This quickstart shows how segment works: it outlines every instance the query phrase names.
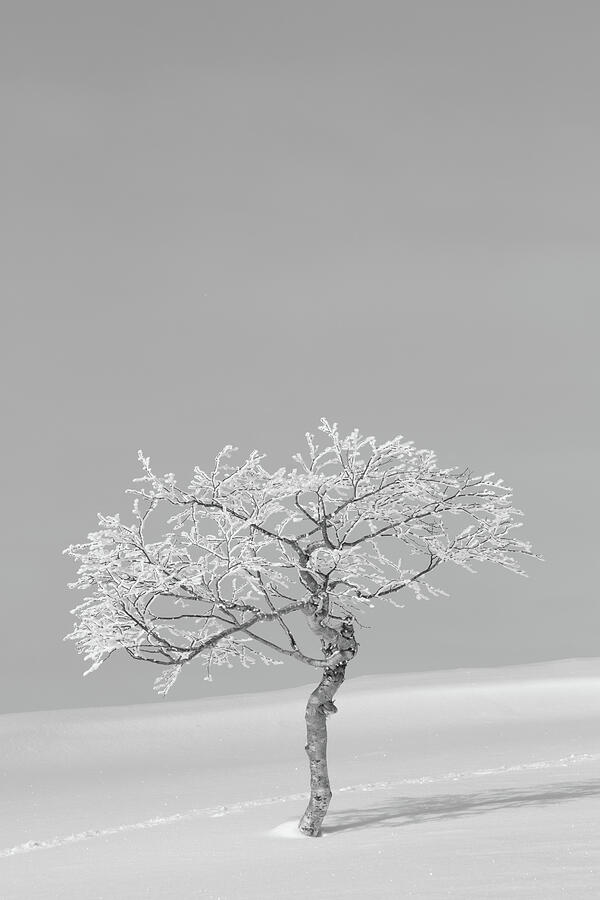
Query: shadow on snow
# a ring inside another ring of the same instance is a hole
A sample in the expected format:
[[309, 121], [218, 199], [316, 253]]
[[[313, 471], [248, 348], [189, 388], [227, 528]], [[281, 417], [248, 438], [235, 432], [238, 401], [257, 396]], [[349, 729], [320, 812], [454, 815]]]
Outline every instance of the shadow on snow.
[[352, 809], [341, 812], [330, 812], [322, 833], [328, 833], [370, 827], [374, 825], [395, 827], [418, 824], [425, 822], [475, 815], [502, 809], [528, 807], [540, 807], [582, 798], [600, 795], [600, 779], [584, 782], [565, 782], [557, 787], [526, 790], [505, 789], [458, 795], [448, 794], [427, 798], [397, 797], [392, 801], [365, 809]]

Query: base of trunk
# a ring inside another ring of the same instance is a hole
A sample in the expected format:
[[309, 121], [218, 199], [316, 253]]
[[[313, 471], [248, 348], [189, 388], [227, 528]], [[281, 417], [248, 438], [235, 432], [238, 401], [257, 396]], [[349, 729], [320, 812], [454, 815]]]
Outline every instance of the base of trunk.
[[299, 830], [304, 834], [311, 837], [322, 837], [322, 823], [326, 815], [332, 795], [331, 791], [324, 793], [318, 793], [311, 797], [309, 804], [303, 816], [298, 825]]

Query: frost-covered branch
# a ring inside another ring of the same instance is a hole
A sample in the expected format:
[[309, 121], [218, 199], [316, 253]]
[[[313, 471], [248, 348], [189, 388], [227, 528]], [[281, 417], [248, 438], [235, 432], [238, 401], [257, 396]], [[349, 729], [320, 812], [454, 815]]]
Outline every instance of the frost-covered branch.
[[[188, 487], [179, 487], [173, 474], [156, 475], [140, 450], [142, 473], [135, 481], [132, 521], [124, 524], [118, 515], [99, 515], [99, 529], [65, 551], [78, 563], [78, 578], [69, 586], [89, 593], [74, 610], [76, 624], [68, 636], [91, 664], [85, 674], [96, 669], [118, 649], [135, 658], [167, 667], [155, 687], [166, 694], [184, 665], [200, 658], [210, 675], [212, 665], [252, 664], [258, 659], [269, 665], [281, 661], [265, 655], [255, 644], [318, 668], [333, 667], [357, 651], [352, 631], [358, 612], [407, 588], [417, 597], [442, 595], [443, 591], [425, 579], [443, 563], [452, 563], [473, 572], [472, 563], [491, 562], [523, 576], [519, 559], [534, 555], [530, 544], [515, 537], [522, 513], [512, 505], [512, 491], [491, 473], [479, 477], [467, 469], [441, 468], [432, 450], [419, 450], [399, 436], [380, 444], [356, 430], [343, 438], [335, 425], [322, 418], [323, 448], [307, 433], [307, 453], [295, 455], [296, 468], [267, 471], [257, 450], [238, 466], [230, 462], [236, 448], [228, 445], [219, 452], [209, 472], [196, 468]], [[301, 650], [303, 626], [321, 639], [323, 656], [314, 656]], [[278, 626], [284, 645], [261, 629]]]

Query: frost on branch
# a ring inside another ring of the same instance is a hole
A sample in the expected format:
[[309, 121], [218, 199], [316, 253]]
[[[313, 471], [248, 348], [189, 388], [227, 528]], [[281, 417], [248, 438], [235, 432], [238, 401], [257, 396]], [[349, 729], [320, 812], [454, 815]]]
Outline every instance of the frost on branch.
[[155, 679], [153, 687], [158, 694], [165, 696], [174, 684], [181, 670], [181, 665], [176, 665], [166, 670]]
[[[155, 689], [163, 696], [170, 690], [184, 665], [196, 659], [205, 667], [208, 680], [215, 665], [281, 664], [281, 654], [323, 669], [347, 658], [340, 621], [359, 622], [359, 615], [382, 600], [398, 605], [400, 591], [417, 599], [445, 594], [429, 577], [445, 562], [473, 571], [473, 564], [491, 562], [523, 576], [522, 558], [534, 555], [530, 544], [515, 537], [523, 513], [513, 506], [511, 489], [491, 473], [479, 476], [466, 469], [440, 467], [433, 451], [417, 449], [400, 435], [381, 444], [357, 430], [341, 437], [337, 426], [322, 418], [319, 430], [325, 436], [321, 447], [311, 433], [306, 435], [307, 450], [294, 456], [295, 468], [270, 472], [263, 466], [264, 455], [254, 451], [244, 462], [234, 463], [236, 448], [228, 444], [217, 455], [210, 472], [196, 468], [187, 487], [179, 487], [173, 474], [155, 475], [149, 458], [138, 452], [142, 473], [135, 480], [132, 518], [122, 523], [120, 515], [98, 515], [98, 526], [85, 543], [71, 545], [65, 552], [78, 563], [77, 580], [68, 586], [88, 593], [73, 611], [77, 623], [66, 639], [75, 641], [78, 652], [91, 664], [84, 674], [94, 671], [116, 650], [164, 668], [155, 681]], [[327, 637], [321, 656], [310, 656], [305, 646], [310, 631]]]

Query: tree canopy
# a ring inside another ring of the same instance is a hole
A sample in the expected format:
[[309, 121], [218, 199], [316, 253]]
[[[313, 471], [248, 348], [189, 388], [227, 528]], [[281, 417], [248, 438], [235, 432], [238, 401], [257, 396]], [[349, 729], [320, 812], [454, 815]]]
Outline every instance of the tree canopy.
[[[124, 524], [119, 515], [98, 515], [99, 529], [64, 551], [79, 563], [78, 578], [68, 586], [90, 592], [73, 611], [77, 624], [67, 636], [91, 664], [84, 675], [96, 669], [118, 649], [134, 658], [167, 667], [155, 681], [155, 690], [166, 695], [184, 665], [197, 658], [204, 664], [208, 681], [214, 665], [281, 663], [279, 656], [290, 656], [317, 668], [331, 667], [350, 658], [356, 649], [342, 640], [362, 612], [383, 601], [395, 603], [399, 591], [410, 590], [418, 597], [445, 593], [428, 578], [442, 563], [452, 563], [472, 571], [474, 562], [492, 562], [523, 576], [520, 558], [534, 555], [530, 544], [514, 536], [523, 512], [513, 506], [512, 490], [493, 474], [475, 475], [467, 468], [440, 468], [434, 451], [419, 449], [400, 435], [382, 443], [356, 429], [344, 437], [323, 417], [319, 429], [325, 437], [322, 446], [307, 432], [307, 449], [293, 457], [296, 467], [269, 472], [262, 463], [266, 456], [254, 450], [241, 464], [232, 462], [237, 448], [227, 444], [217, 455], [211, 472], [196, 467], [188, 487], [179, 487], [173, 474], [156, 475], [141, 450], [138, 455], [143, 472], [128, 493], [135, 495], [131, 522]], [[323, 656], [312, 657], [302, 650], [301, 622], [305, 619], [322, 637]], [[157, 537], [150, 533], [154, 524], [166, 529]]]

